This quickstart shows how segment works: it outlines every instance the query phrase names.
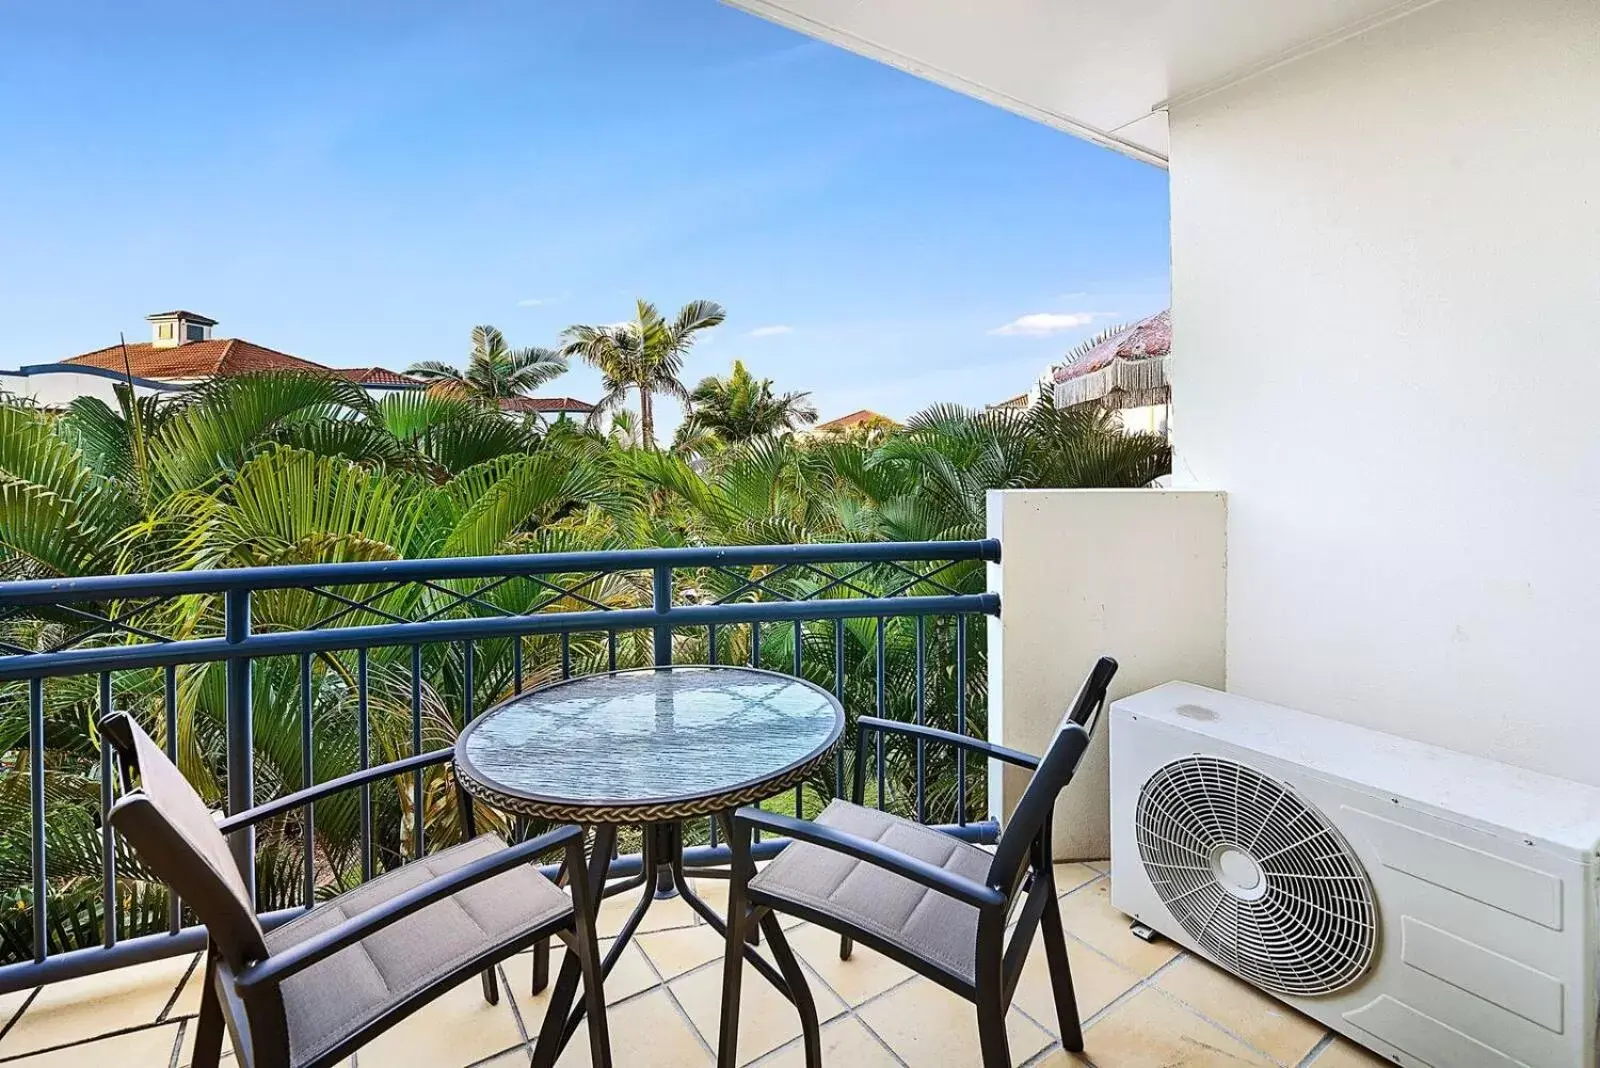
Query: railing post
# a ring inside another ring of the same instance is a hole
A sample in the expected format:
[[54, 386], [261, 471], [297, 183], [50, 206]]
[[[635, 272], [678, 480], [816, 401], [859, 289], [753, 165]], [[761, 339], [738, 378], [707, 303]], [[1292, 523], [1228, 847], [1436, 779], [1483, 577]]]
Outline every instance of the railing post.
[[[672, 606], [672, 581], [673, 573], [671, 565], [657, 565], [653, 572], [653, 609], [659, 615], [666, 615]], [[654, 627], [654, 664], [658, 667], [672, 665], [672, 629], [670, 625], [661, 624]]]
[[[228, 775], [228, 810], [230, 814], [240, 813], [253, 806], [253, 730], [251, 696], [251, 662], [248, 656], [237, 656], [226, 660], [226, 755]], [[249, 588], [234, 588], [224, 594], [224, 637], [228, 643], [240, 643], [249, 638], [251, 629], [251, 604]], [[232, 834], [230, 844], [237, 864], [253, 901], [255, 892], [255, 857], [253, 829], [247, 828]]]

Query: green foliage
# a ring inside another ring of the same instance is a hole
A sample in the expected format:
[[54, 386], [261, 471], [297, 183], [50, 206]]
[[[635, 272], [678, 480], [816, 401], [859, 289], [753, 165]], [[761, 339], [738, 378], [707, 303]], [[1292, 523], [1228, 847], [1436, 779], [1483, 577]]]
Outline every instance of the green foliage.
[[635, 318], [632, 322], [600, 326], [574, 325], [565, 332], [564, 355], [580, 357], [601, 371], [603, 392], [591, 417], [591, 423], [622, 406], [631, 390], [639, 395], [639, 431], [644, 448], [654, 450], [654, 396], [660, 393], [690, 402], [689, 392], [680, 380], [685, 358], [701, 332], [723, 323], [726, 313], [720, 304], [699, 299], [684, 305], [671, 322], [663, 318], [654, 304], [641, 299], [636, 302]]
[[817, 412], [804, 392], [774, 393], [772, 379], [756, 379], [740, 360], [735, 360], [729, 377], [709, 376], [703, 379], [689, 395], [689, 413], [675, 436], [674, 447], [676, 451], [705, 454], [729, 446], [798, 430], [816, 422]]
[[[800, 394], [779, 395], [737, 363], [729, 379], [710, 379], [695, 390], [697, 455], [653, 450], [649, 423], [618, 412], [610, 438], [574, 425], [520, 421], [464, 393], [410, 392], [375, 403], [347, 381], [276, 373], [215, 382], [172, 400], [79, 401], [61, 415], [0, 405], [0, 577], [21, 577], [685, 545], [952, 539], [982, 537], [988, 488], [1145, 485], [1170, 466], [1164, 440], [1122, 432], [1109, 412], [930, 408], [896, 432], [812, 442], [787, 432], [813, 419]], [[362, 708], [374, 763], [413, 751], [412, 690], [420, 696], [422, 747], [451, 745], [466, 716], [514, 692], [519, 645], [525, 686], [559, 677], [564, 653], [577, 673], [605, 669], [613, 654], [603, 633], [490, 640], [463, 645], [425, 645], [415, 674], [409, 647], [257, 661], [253, 670], [256, 791], [262, 801], [307, 784], [358, 768]], [[850, 715], [877, 713], [981, 733], [986, 718], [984, 627], [948, 619], [889, 618], [722, 628], [674, 636], [679, 662], [757, 663], [775, 670], [799, 674], [842, 695]], [[73, 676], [45, 682], [43, 747], [51, 952], [99, 943], [102, 927], [97, 679]], [[259, 633], [419, 619], [649, 605], [649, 573], [512, 578], [485, 589], [466, 581], [257, 592], [252, 623]], [[139, 717], [213, 806], [226, 796], [224, 667], [210, 663], [176, 670], [171, 708], [161, 671], [117, 672], [112, 700]], [[983, 566], [966, 562], [931, 572], [880, 566], [679, 573], [679, 599], [704, 602], [983, 590]], [[0, 953], [12, 961], [33, 955], [27, 686], [0, 683]], [[364, 857], [361, 798], [350, 792], [317, 805], [313, 826], [298, 812], [260, 827], [262, 901], [272, 908], [299, 902], [308, 840], [319, 894], [360, 881]], [[722, 320], [721, 307], [696, 301], [669, 322], [643, 301], [632, 324], [570, 330], [571, 350], [603, 367], [613, 408], [627, 392], [670, 392], [694, 333]], [[424, 773], [419, 811], [411, 778], [371, 791], [372, 862], [381, 869], [409, 857], [419, 841], [447, 843], [460, 834], [449, 772]], [[221, 600], [209, 595], [92, 608], [170, 638], [220, 635]], [[24, 651], [131, 640], [71, 615], [47, 610], [0, 621], [0, 641]], [[165, 929], [170, 902], [133, 856], [118, 855], [116, 893], [121, 936]], [[959, 800], [953, 755], [927, 750], [925, 810], [935, 820], [983, 812], [983, 776], [974, 769]], [[903, 812], [915, 808], [917, 754], [892, 740], [884, 751], [883, 800]], [[621, 667], [651, 662], [649, 632], [620, 632], [614, 653]], [[801, 790], [801, 811], [814, 812], [835, 790], [831, 770]], [[479, 822], [509, 834], [515, 828], [485, 809]], [[474, 333], [493, 360], [504, 340]], [[311, 752], [301, 749], [309, 707]], [[769, 803], [792, 811], [793, 794]]]
[[527, 394], [567, 371], [567, 359], [559, 352], [537, 347], [511, 348], [500, 330], [490, 325], [473, 327], [467, 366], [464, 370], [443, 361], [423, 361], [408, 368], [408, 373], [462, 396], [482, 401], [492, 401]]

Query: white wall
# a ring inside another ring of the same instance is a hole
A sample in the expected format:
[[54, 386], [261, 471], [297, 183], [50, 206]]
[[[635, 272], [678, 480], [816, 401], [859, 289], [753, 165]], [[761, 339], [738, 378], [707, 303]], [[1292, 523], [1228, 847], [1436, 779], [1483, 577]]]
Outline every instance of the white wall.
[[[0, 376], [0, 389], [17, 396], [30, 399], [40, 406], [50, 408], [64, 408], [79, 396], [97, 397], [114, 407], [117, 403], [115, 396], [116, 379], [95, 375], [66, 372], [54, 372], [26, 376], [10, 375]], [[134, 391], [137, 396], [146, 396], [158, 391], [135, 384]]]
[[[1233, 691], [1598, 784], [1596, 674], [1600, 656], [1600, 429], [1585, 413], [1600, 394], [1600, 4], [1592, 0], [1448, 0], [1176, 111], [1171, 115], [1176, 483], [1229, 492], [1228, 685]], [[1552, 404], [1574, 414], [1552, 422]]]
[[[989, 567], [989, 587], [1001, 596], [1001, 618], [989, 620], [989, 738], [1035, 755], [1043, 753], [1089, 668], [1101, 654], [1120, 661], [1111, 692], [1114, 698], [1176, 679], [1220, 687], [1223, 673], [1227, 503], [1222, 493], [1149, 490], [1007, 490], [988, 493], [988, 532], [1002, 542], [1002, 561]], [[1058, 805], [1054, 844], [1057, 858], [1095, 859], [1109, 856], [1108, 722], [1102, 721], [1078, 774]], [[993, 815], [1009, 814], [1028, 782], [1028, 774], [990, 763], [989, 798]]]

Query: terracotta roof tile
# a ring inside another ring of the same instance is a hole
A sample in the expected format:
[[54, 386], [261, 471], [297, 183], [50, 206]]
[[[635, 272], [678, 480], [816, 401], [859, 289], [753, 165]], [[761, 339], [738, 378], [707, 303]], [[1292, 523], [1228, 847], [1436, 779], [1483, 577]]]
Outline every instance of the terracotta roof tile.
[[335, 368], [335, 373], [361, 385], [423, 388], [427, 384], [420, 379], [379, 367], [367, 368]]
[[571, 397], [534, 397], [518, 396], [500, 398], [499, 405], [502, 410], [516, 412], [567, 412], [581, 414], [588, 414], [594, 410], [594, 405]]
[[[238, 339], [211, 339], [158, 348], [148, 342], [130, 343], [126, 346], [128, 366], [134, 376], [158, 380], [186, 380], [276, 370], [327, 373], [330, 369], [322, 365]], [[100, 368], [120, 372], [124, 370], [123, 346], [118, 345], [76, 356], [62, 362]]]
[[899, 426], [895, 421], [871, 410], [863, 409], [848, 414], [818, 425], [813, 430], [818, 431], [842, 430], [868, 424], [882, 424], [892, 426]]

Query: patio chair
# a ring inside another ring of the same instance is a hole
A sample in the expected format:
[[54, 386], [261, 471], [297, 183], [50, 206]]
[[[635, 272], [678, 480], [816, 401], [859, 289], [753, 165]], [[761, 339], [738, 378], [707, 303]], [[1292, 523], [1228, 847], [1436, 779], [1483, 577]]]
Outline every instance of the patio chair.
[[224, 834], [245, 831], [261, 821], [361, 784], [450, 760], [451, 750], [424, 754], [336, 779], [227, 818], [219, 824], [181, 773], [133, 719], [117, 712], [100, 721], [119, 758], [123, 794], [109, 812], [110, 821], [149, 867], [196, 913], [209, 935], [193, 1065], [197, 1068], [216, 1068], [226, 1023], [238, 1061], [249, 1068], [313, 1068], [346, 1060], [359, 1047], [473, 974], [482, 974], [486, 999], [497, 1001], [493, 965], [541, 939], [560, 936], [581, 961], [594, 1067], [611, 1065], [589, 889], [584, 879], [574, 879], [571, 899], [529, 863], [541, 853], [564, 847], [570, 870], [584, 870], [582, 830], [567, 826], [509, 848], [494, 835], [472, 836], [470, 804], [462, 809], [469, 841], [392, 870], [271, 930], [264, 930]]
[[[801, 1017], [807, 1068], [819, 1068], [821, 1054], [817, 1011], [775, 914], [781, 911], [841, 934], [841, 956], [847, 960], [857, 940], [976, 1004], [983, 1068], [1010, 1068], [1005, 1016], [1036, 931], [1041, 927], [1063, 1046], [1081, 1052], [1083, 1041], [1055, 888], [1051, 851], [1053, 806], [1087, 748], [1118, 664], [1104, 656], [1097, 662], [1063, 718], [1043, 759], [970, 737], [931, 728], [870, 717], [859, 718], [852, 802], [835, 800], [812, 822], [747, 807], [731, 819], [733, 860], [719, 1050], [720, 1068], [735, 1066], [744, 941], [755, 924], [767, 937]], [[867, 734], [872, 731], [910, 736], [924, 743], [942, 743], [1031, 770], [1033, 775], [992, 854], [937, 830], [863, 805]], [[751, 857], [752, 834], [758, 829], [791, 839], [791, 843], [757, 875]], [[1007, 921], [1020, 897], [1016, 927], [1007, 943]]]

